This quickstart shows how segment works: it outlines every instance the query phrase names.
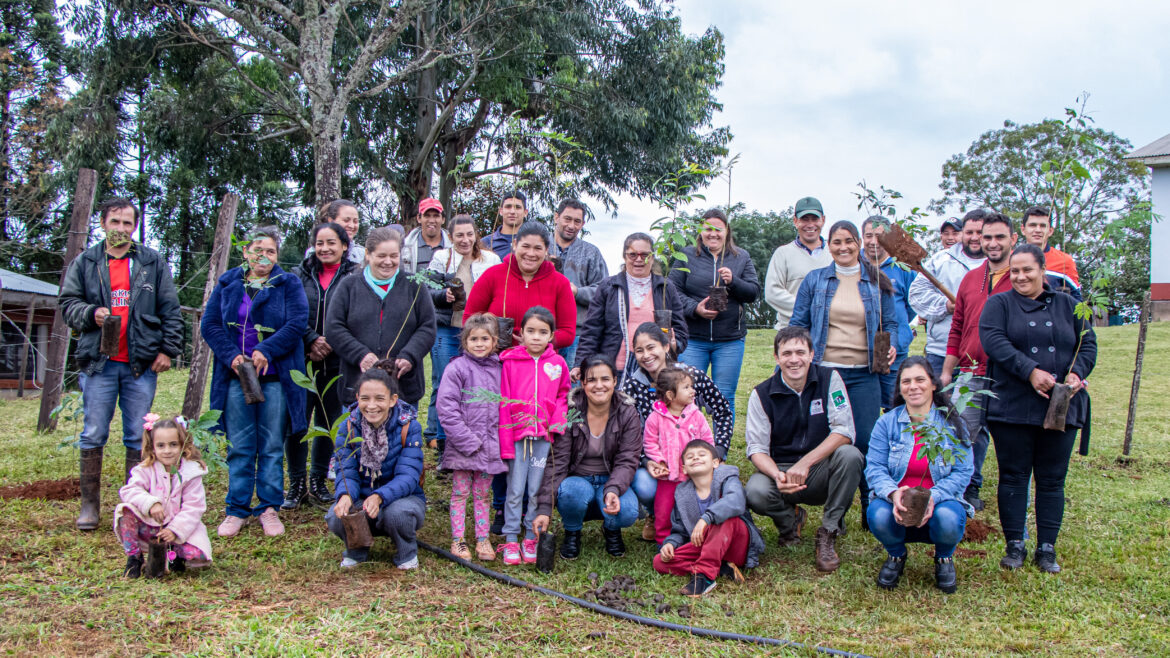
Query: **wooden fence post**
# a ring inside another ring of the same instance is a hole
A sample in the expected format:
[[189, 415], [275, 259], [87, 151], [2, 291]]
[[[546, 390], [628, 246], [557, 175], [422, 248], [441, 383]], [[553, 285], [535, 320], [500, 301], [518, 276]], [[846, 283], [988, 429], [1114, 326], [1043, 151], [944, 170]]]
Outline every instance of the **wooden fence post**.
[[[70, 331], [63, 319], [59, 303], [55, 310], [47, 353], [45, 379], [42, 393], [37, 427], [40, 432], [51, 431], [56, 428], [56, 420], [50, 413], [59, 403], [62, 396], [64, 375], [70, 338]], [[93, 210], [97, 178], [96, 173], [93, 169], [80, 168], [78, 174], [77, 184], [73, 200], [72, 212], [60, 280], [60, 286], [64, 283], [69, 267], [85, 247], [89, 236], [88, 223]]]
[[1141, 306], [1139, 322], [1139, 332], [1135, 360], [1135, 367], [1131, 389], [1123, 446], [1123, 455], [1128, 457], [1131, 451], [1132, 439], [1136, 417], [1136, 411], [1145, 347], [1151, 300], [1150, 292], [1147, 290]]
[[[218, 217], [203, 299], [202, 309], [205, 306], [220, 277], [226, 269], [232, 245], [232, 234], [239, 201], [239, 196], [229, 193], [224, 196]], [[199, 326], [202, 314], [197, 312], [193, 326], [192, 338], [193, 342], [191, 363], [182, 410], [183, 416], [189, 419], [195, 419], [199, 417], [211, 354], [210, 349], [202, 338]]]
[[24, 329], [24, 341], [21, 347], [19, 359], [18, 384], [17, 397], [22, 398], [24, 392], [30, 346], [33, 340], [32, 336], [33, 320], [36, 308], [36, 298], [30, 293], [30, 298]]

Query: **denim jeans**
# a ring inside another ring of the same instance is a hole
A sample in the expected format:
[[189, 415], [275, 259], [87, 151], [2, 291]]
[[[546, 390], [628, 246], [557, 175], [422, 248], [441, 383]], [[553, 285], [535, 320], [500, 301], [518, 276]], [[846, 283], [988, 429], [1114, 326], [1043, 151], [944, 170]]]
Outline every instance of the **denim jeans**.
[[935, 376], [941, 378], [943, 373], [943, 368], [945, 360], [945, 355], [937, 355], [928, 352], [925, 356], [931, 366]]
[[[557, 351], [562, 357], [571, 370], [575, 365], [574, 361], [580, 338], [579, 333], [570, 345]], [[583, 321], [583, 317], [579, 315], [579, 321]]]
[[566, 531], [580, 531], [585, 520], [602, 519], [605, 530], [616, 530], [632, 526], [638, 519], [638, 500], [632, 488], [628, 488], [619, 498], [620, 509], [616, 516], [604, 512], [604, 488], [609, 476], [603, 475], [592, 476], [569, 476], [560, 484], [557, 494], [557, 508]]
[[440, 384], [442, 375], [448, 363], [458, 355], [461, 347], [460, 340], [461, 328], [449, 326], [438, 325], [435, 342], [430, 352], [431, 360], [431, 375], [432, 384], [429, 403], [427, 411], [427, 427], [424, 433], [427, 438], [435, 438], [438, 442], [440, 454], [445, 443], [445, 434], [442, 428], [437, 412], [437, 391]]
[[522, 533], [525, 539], [535, 539], [532, 524], [536, 510], [535, 506], [529, 506], [525, 509], [526, 500], [535, 498], [543, 479], [551, 444], [548, 440], [529, 437], [517, 441], [515, 445], [516, 456], [508, 461], [509, 469], [507, 475], [507, 494], [505, 508], [505, 521], [503, 533], [508, 542], [516, 542]]
[[[417, 533], [424, 523], [426, 504], [420, 496], [407, 496], [388, 503], [384, 502], [377, 518], [369, 520], [371, 535], [389, 537], [393, 540], [396, 550], [393, 561], [398, 566], [418, 557]], [[330, 508], [325, 517], [328, 529], [344, 542], [346, 537], [343, 523]], [[344, 556], [362, 563], [369, 558], [370, 547], [360, 549], [345, 549]], [[353, 501], [352, 510], [361, 509], [364, 499]]]
[[735, 396], [745, 352], [745, 339], [718, 341], [709, 341], [692, 338], [688, 341], [685, 351], [680, 354], [678, 360], [706, 373], [710, 364], [710, 376], [713, 382], [730, 404], [733, 423], [735, 414]]
[[633, 490], [640, 504], [648, 510], [652, 512], [657, 489], [658, 480], [650, 475], [648, 471], [645, 467], [639, 467], [635, 473], [630, 489]]
[[[283, 480], [284, 431], [287, 421], [287, 407], [280, 382], [268, 382], [261, 385], [266, 402], [250, 405], [246, 404], [239, 381], [233, 378], [229, 384], [226, 407], [223, 416], [229, 445], [227, 459], [229, 471], [228, 493], [226, 497], [227, 515], [244, 518], [259, 514], [268, 508], [279, 508], [283, 500]], [[260, 503], [252, 508], [253, 491]]]
[[907, 354], [898, 353], [895, 362], [891, 365], [889, 374], [879, 375], [882, 392], [882, 407], [883, 411], [887, 411], [893, 407], [893, 401], [897, 383], [897, 375], [898, 371], [907, 357]]
[[[863, 456], [867, 455], [870, 435], [879, 417], [881, 408], [881, 385], [878, 375], [869, 371], [868, 366], [858, 368], [837, 368], [836, 372], [840, 375], [847, 391], [852, 411], [856, 435], [854, 444]], [[861, 501], [867, 501], [869, 488], [864, 476], [860, 481]]]
[[936, 504], [933, 513], [926, 526], [919, 528], [908, 528], [898, 523], [894, 517], [892, 504], [885, 500], [875, 498], [869, 505], [867, 511], [870, 531], [892, 557], [902, 557], [906, 555], [905, 543], [933, 543], [935, 547], [935, 558], [950, 558], [964, 534], [967, 515], [964, 507], [958, 501], [949, 500]]
[[103, 448], [107, 441], [116, 405], [122, 413], [123, 444], [126, 448], [140, 450], [143, 430], [143, 418], [151, 409], [156, 391], [157, 374], [148, 369], [138, 377], [133, 377], [130, 364], [108, 360], [101, 370], [92, 375], [80, 374], [84, 417], [84, 421], [80, 439], [80, 449]]

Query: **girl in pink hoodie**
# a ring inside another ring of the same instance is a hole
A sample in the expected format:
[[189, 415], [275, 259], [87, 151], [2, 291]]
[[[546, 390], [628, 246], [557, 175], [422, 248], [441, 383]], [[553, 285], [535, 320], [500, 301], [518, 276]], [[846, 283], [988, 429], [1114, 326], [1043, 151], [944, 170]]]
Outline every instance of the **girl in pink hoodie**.
[[211, 562], [211, 547], [207, 531], [200, 518], [207, 508], [202, 478], [208, 471], [186, 429], [186, 422], [182, 417], [160, 420], [158, 415], [152, 413], [145, 416], [141, 462], [131, 470], [129, 480], [119, 491], [121, 503], [114, 510], [114, 530], [128, 557], [124, 574], [128, 578], [139, 578], [143, 564], [142, 552], [149, 542], [167, 544], [168, 569], [172, 571], [205, 566]]
[[655, 384], [658, 400], [654, 402], [644, 429], [644, 449], [649, 473], [658, 480], [654, 503], [656, 540], [660, 545], [671, 532], [671, 513], [673, 508], [675, 488], [688, 478], [681, 468], [681, 457], [685, 447], [691, 440], [700, 439], [714, 445], [713, 433], [707, 420], [694, 401], [694, 382], [686, 370], [669, 365], [659, 372]]
[[[552, 442], [567, 429], [568, 394], [570, 389], [569, 367], [550, 344], [556, 329], [555, 319], [547, 308], [537, 306], [526, 311], [521, 326], [521, 344], [501, 353], [501, 374], [500, 391], [502, 398], [499, 421], [500, 455], [508, 464], [504, 533], [506, 542], [501, 548], [504, 564], [534, 563], [536, 559], [536, 536], [531, 526], [537, 507], [530, 503], [527, 515], [521, 518], [524, 496], [534, 499], [539, 488]], [[525, 532], [523, 545], [518, 542], [522, 526]]]

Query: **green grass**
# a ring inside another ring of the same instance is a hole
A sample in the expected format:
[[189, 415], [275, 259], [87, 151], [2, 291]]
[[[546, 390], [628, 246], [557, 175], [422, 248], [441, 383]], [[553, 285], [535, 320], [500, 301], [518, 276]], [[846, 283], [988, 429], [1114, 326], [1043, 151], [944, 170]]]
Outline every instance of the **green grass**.
[[[244, 653], [265, 655], [484, 654], [758, 654], [760, 647], [711, 641], [643, 627], [588, 612], [552, 598], [498, 584], [423, 552], [419, 571], [403, 574], [389, 565], [386, 539], [375, 546], [374, 563], [346, 573], [338, 570], [341, 543], [327, 533], [319, 511], [284, 514], [288, 534], [269, 541], [253, 526], [232, 542], [213, 538], [215, 563], [210, 570], [157, 581], [126, 582], [119, 577], [124, 558], [108, 526], [122, 464], [116, 437], [106, 451], [103, 527], [86, 535], [73, 530], [77, 501], [0, 500], [0, 652], [62, 654]], [[1132, 372], [1136, 327], [1101, 329], [1098, 368], [1090, 380], [1095, 421], [1091, 457], [1074, 456], [1069, 473], [1065, 522], [1058, 550], [1064, 572], [1053, 578], [1030, 568], [1007, 574], [997, 566], [1004, 544], [998, 533], [958, 559], [960, 591], [946, 597], [933, 588], [932, 564], [923, 546], [914, 546], [901, 587], [890, 593], [872, 584], [884, 556], [875, 539], [860, 530], [856, 510], [848, 514], [849, 535], [839, 541], [842, 569], [826, 577], [814, 573], [811, 532], [797, 549], [777, 549], [771, 523], [759, 522], [769, 546], [761, 565], [740, 587], [723, 583], [695, 608], [692, 624], [878, 655], [985, 655], [1011, 652], [1056, 655], [1166, 655], [1170, 650], [1170, 576], [1170, 435], [1170, 323], [1151, 326], [1132, 463], [1118, 464]], [[34, 433], [37, 401], [0, 401], [0, 483], [9, 484], [77, 475], [76, 452], [56, 448], [70, 427], [47, 436]], [[656, 575], [649, 566], [654, 547], [636, 539], [640, 525], [627, 531], [628, 556], [617, 561], [604, 555], [599, 524], [586, 525], [582, 558], [543, 576], [529, 567], [508, 569], [523, 578], [578, 596], [591, 587], [586, 574], [632, 574], [644, 590], [663, 593], [676, 606], [681, 579]], [[750, 388], [771, 374], [770, 331], [751, 333], [737, 403], [739, 421], [731, 460], [749, 473], [743, 454], [742, 418]], [[428, 477], [429, 516], [421, 537], [440, 547], [449, 544], [444, 486]], [[176, 371], [161, 378], [156, 411], [173, 412], [180, 407], [186, 373]], [[226, 475], [214, 472], [207, 480], [210, 509], [204, 519], [212, 534], [221, 517]], [[995, 462], [991, 455], [987, 463], [989, 509], [978, 516], [999, 528], [994, 502]], [[664, 620], [687, 622], [671, 612]]]

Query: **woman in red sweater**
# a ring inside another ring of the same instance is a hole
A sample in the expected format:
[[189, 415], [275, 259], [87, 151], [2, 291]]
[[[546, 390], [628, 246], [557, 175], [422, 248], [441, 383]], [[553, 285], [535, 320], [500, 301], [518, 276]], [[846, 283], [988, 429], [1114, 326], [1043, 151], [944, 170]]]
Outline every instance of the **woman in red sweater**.
[[512, 253], [500, 264], [490, 268], [477, 280], [469, 293], [464, 311], [464, 321], [476, 313], [490, 312], [499, 317], [508, 317], [514, 320], [514, 342], [518, 344], [522, 317], [531, 307], [542, 306], [551, 310], [557, 323], [552, 345], [559, 350], [572, 344], [576, 336], [577, 314], [576, 303], [569, 280], [547, 260], [550, 238], [547, 229], [539, 223], [528, 222], [522, 225], [516, 236]]

